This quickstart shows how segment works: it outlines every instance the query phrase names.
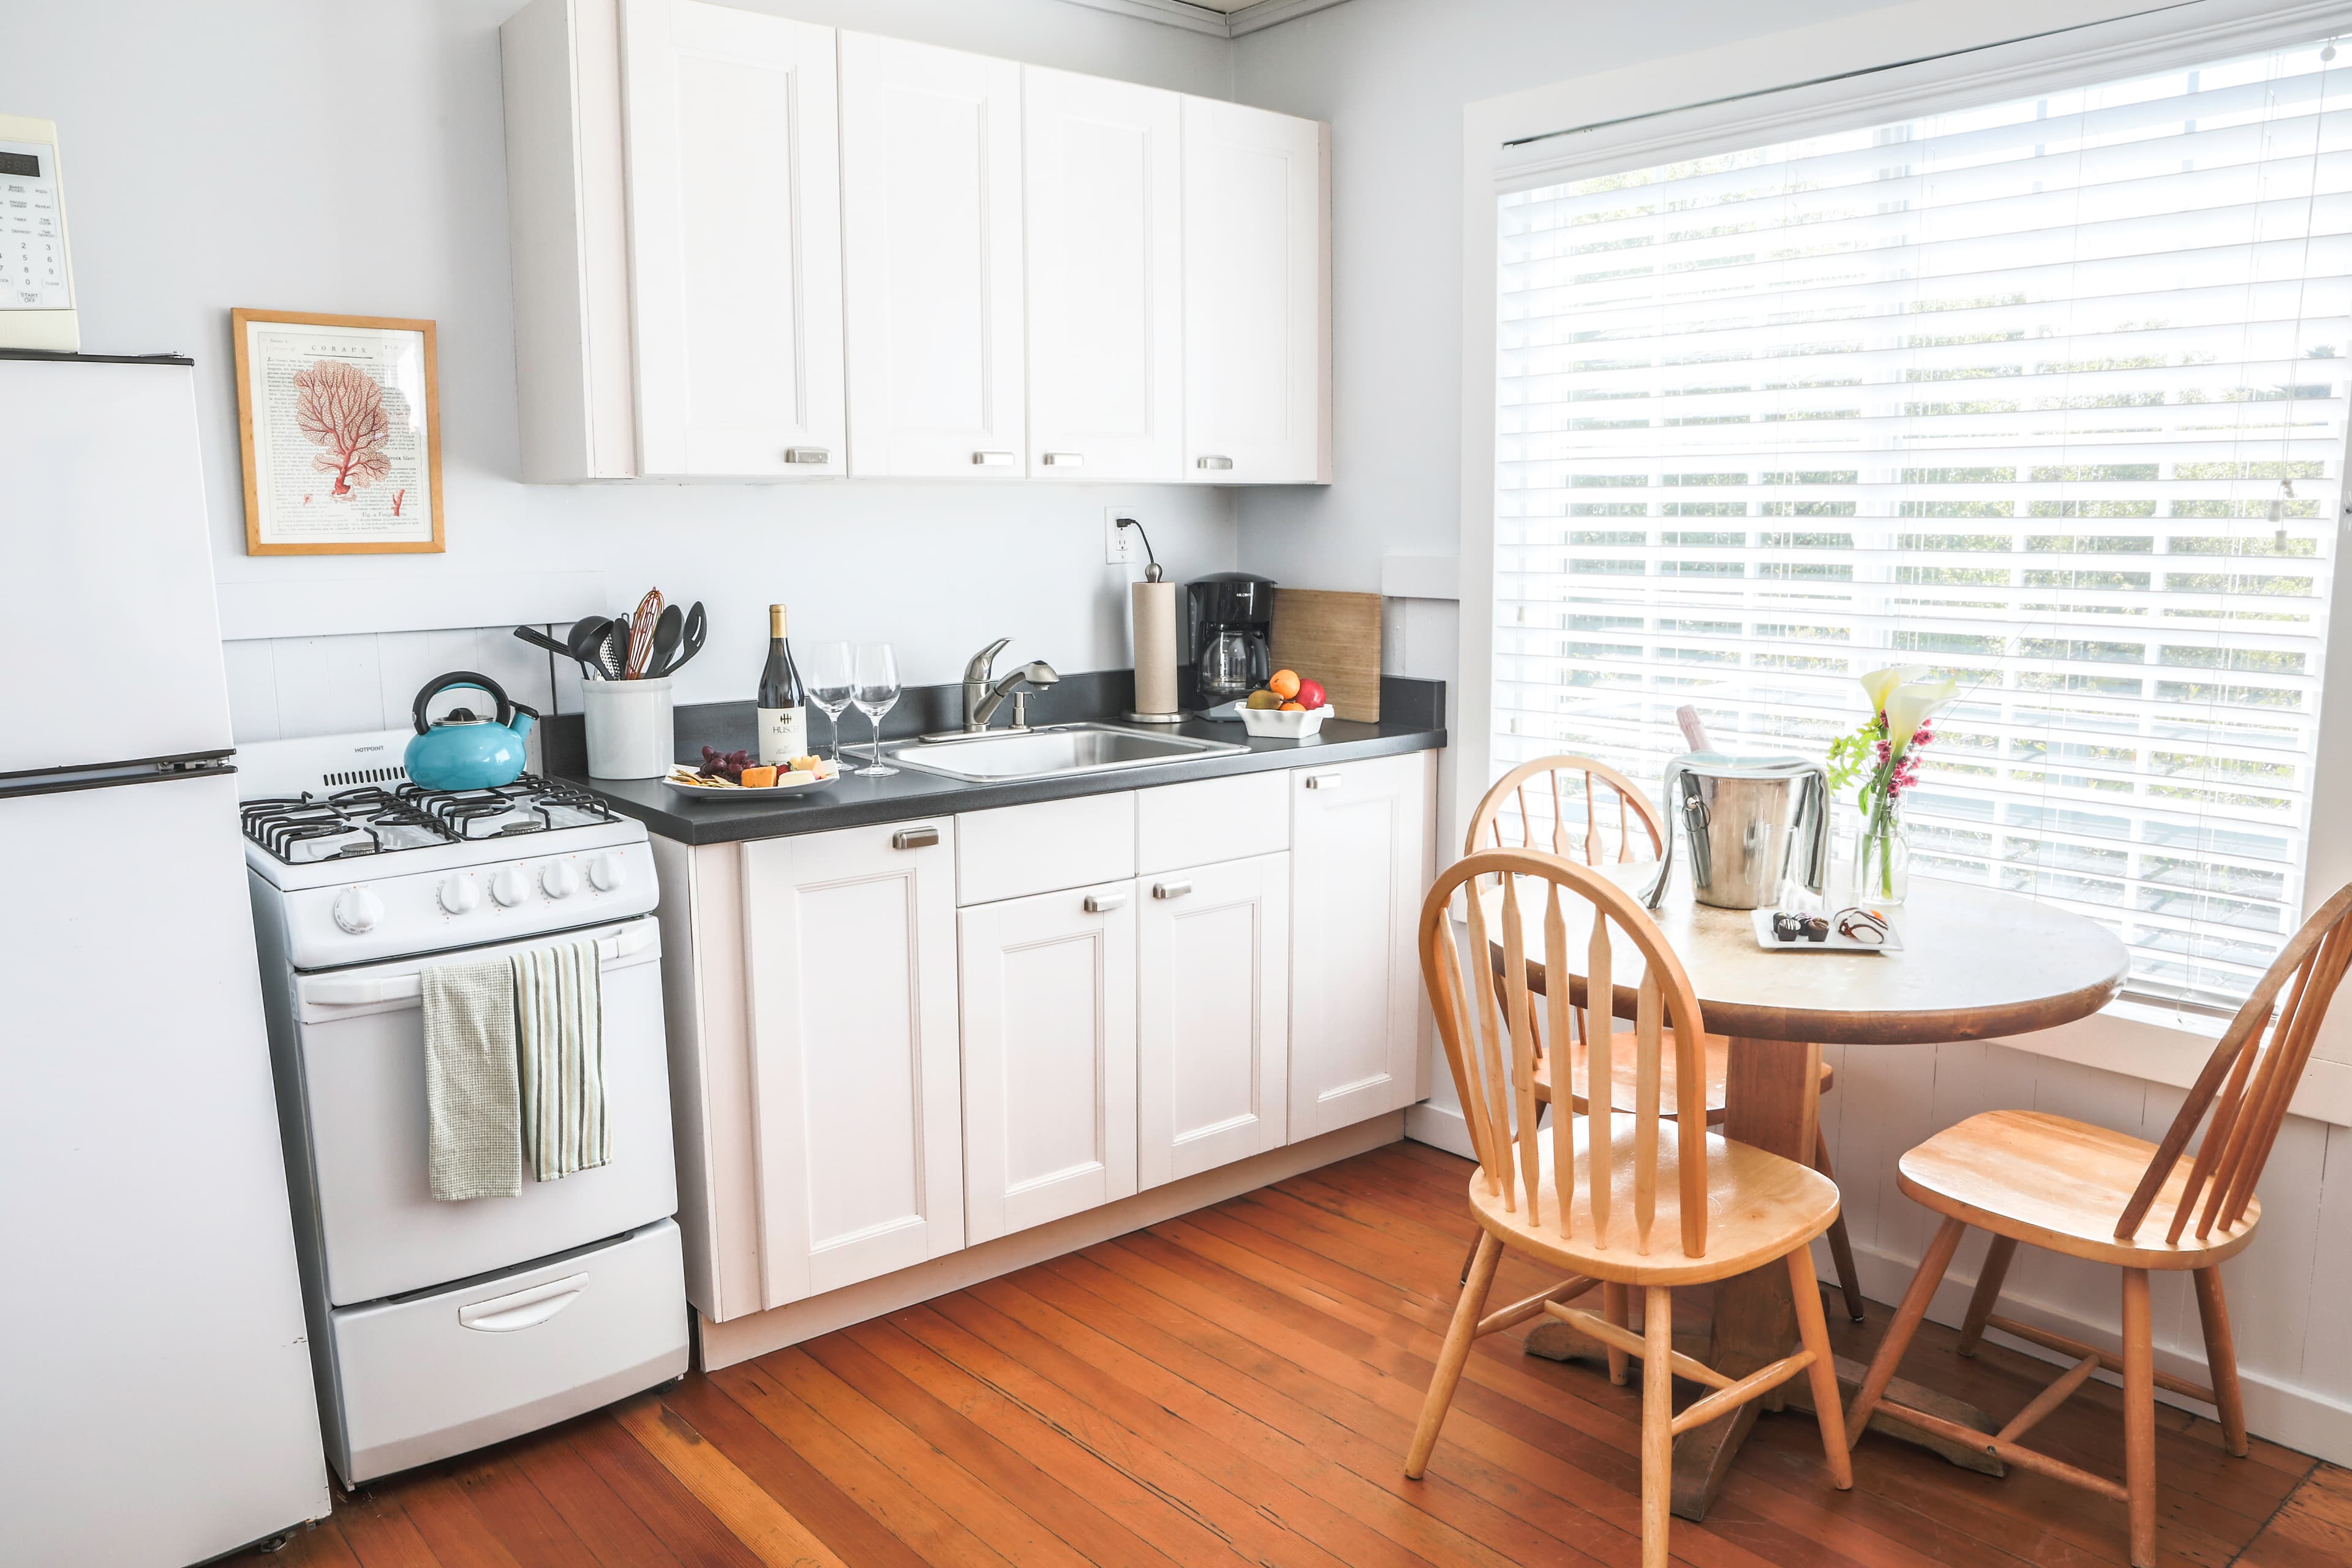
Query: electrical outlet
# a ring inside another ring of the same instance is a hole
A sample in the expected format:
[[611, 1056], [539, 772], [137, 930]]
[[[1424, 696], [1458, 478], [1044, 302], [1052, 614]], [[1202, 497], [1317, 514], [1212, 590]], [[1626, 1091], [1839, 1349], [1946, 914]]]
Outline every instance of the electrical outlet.
[[1119, 527], [1118, 519], [1134, 514], [1131, 509], [1114, 506], [1105, 508], [1105, 560], [1107, 564], [1129, 564], [1140, 559], [1140, 545], [1136, 530]]

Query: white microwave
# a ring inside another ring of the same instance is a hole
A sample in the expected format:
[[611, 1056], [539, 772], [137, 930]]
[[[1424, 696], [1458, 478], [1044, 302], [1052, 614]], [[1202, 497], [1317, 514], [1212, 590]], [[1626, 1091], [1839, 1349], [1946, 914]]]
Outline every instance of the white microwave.
[[0, 347], [76, 353], [79, 348], [54, 122], [0, 113]]

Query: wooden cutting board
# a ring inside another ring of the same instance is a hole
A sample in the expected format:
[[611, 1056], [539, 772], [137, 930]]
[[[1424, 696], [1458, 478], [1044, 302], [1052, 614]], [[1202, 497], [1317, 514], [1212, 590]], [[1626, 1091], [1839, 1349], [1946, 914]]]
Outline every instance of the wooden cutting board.
[[1322, 683], [1339, 719], [1377, 723], [1381, 716], [1381, 599], [1379, 594], [1275, 588], [1270, 652], [1276, 668], [1289, 668]]

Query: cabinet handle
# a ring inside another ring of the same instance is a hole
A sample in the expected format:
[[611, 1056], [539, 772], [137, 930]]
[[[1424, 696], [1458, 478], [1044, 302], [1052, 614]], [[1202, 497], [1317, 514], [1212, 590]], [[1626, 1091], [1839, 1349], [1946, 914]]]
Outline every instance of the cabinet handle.
[[1085, 460], [1083, 454], [1073, 452], [1046, 452], [1042, 455], [1043, 466], [1064, 468], [1079, 468], [1084, 466]]
[[1203, 470], [1231, 470], [1234, 467], [1234, 462], [1229, 457], [1217, 455], [1205, 455], [1197, 458], [1196, 467]]
[[831, 460], [829, 448], [814, 447], [795, 447], [786, 448], [783, 454], [783, 459], [787, 464], [806, 465], [827, 465]]
[[976, 466], [1010, 466], [1013, 459], [1013, 454], [1009, 451], [974, 451], [971, 457], [971, 463]]
[[939, 830], [934, 826], [899, 830], [892, 835], [891, 844], [894, 849], [906, 850], [936, 846], [940, 841]]
[[1152, 888], [1152, 897], [1157, 900], [1171, 900], [1189, 894], [1194, 887], [1190, 879], [1156, 882]]
[[1083, 902], [1087, 912], [1101, 913], [1112, 911], [1124, 907], [1128, 900], [1128, 895], [1124, 892], [1105, 892], [1087, 895]]
[[1337, 789], [1343, 784], [1343, 775], [1336, 773], [1307, 775], [1304, 780], [1305, 787], [1310, 789]]

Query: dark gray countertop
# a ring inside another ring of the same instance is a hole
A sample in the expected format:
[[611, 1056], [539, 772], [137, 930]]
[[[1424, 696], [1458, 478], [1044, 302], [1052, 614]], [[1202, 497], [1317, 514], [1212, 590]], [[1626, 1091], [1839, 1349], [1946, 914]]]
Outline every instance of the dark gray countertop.
[[[1384, 678], [1381, 721], [1376, 724], [1329, 720], [1316, 739], [1294, 741], [1248, 737], [1238, 724], [1187, 720], [1175, 733], [1247, 745], [1245, 752], [1147, 767], [1008, 783], [973, 784], [904, 768], [894, 776], [869, 778], [845, 773], [836, 783], [811, 792], [768, 797], [684, 799], [656, 780], [604, 780], [585, 773], [584, 737], [577, 715], [553, 716], [541, 728], [545, 771], [595, 793], [615, 810], [642, 821], [656, 835], [696, 845], [766, 838], [1220, 777], [1438, 749], [1445, 744], [1443, 683]], [[679, 757], [698, 759], [702, 743], [726, 751], [751, 746], [754, 725], [751, 703], [723, 703], [683, 707], [675, 717]], [[1108, 718], [1126, 706], [1115, 671], [1102, 679], [1073, 678], [1057, 689], [1054, 712], [1032, 715], [1038, 724]], [[934, 700], [907, 703], [920, 728], [939, 728]], [[885, 720], [884, 740], [919, 731]], [[865, 747], [853, 740], [853, 766]], [[847, 714], [853, 738], [862, 726]]]

